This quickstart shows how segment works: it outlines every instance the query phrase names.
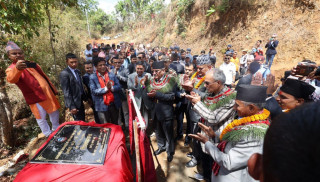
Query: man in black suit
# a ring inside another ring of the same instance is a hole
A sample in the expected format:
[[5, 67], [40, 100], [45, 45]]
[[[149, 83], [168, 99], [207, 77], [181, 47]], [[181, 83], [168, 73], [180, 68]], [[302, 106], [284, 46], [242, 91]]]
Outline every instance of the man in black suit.
[[277, 35], [275, 34], [272, 35], [272, 36], [265, 46], [266, 49], [267, 47], [266, 56], [266, 63], [265, 63], [269, 68], [270, 69], [273, 62], [274, 58], [277, 53], [276, 48], [278, 46], [279, 42], [280, 41], [276, 40]]
[[172, 63], [170, 64], [169, 68], [173, 69], [178, 74], [184, 74], [184, 65], [182, 65], [179, 61], [179, 55], [176, 53], [172, 53], [171, 58]]
[[68, 53], [66, 56], [66, 62], [68, 66], [68, 67], [61, 72], [59, 76], [61, 87], [63, 91], [65, 102], [65, 106], [69, 109], [75, 120], [78, 120], [85, 121], [85, 113], [83, 101], [86, 100], [87, 97], [83, 86], [83, 82], [80, 71], [77, 68], [78, 64], [78, 60], [76, 56], [72, 53]]
[[175, 79], [165, 72], [165, 66], [163, 61], [158, 62], [154, 62], [152, 65], [153, 69], [153, 76], [149, 81], [149, 78], [146, 82], [146, 88], [145, 90], [149, 93], [145, 93], [152, 102], [153, 100], [153, 106], [147, 108], [152, 108], [151, 113], [152, 118], [157, 124], [156, 135], [158, 147], [154, 154], [157, 155], [165, 151], [167, 152], [167, 158], [168, 162], [172, 161], [174, 153], [173, 126], [173, 105], [175, 98], [177, 87], [176, 79]]

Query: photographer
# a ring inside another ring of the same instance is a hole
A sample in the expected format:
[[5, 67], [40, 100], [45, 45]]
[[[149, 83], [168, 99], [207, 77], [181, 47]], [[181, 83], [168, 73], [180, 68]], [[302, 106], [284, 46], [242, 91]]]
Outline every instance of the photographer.
[[266, 56], [266, 63], [264, 64], [268, 65], [269, 69], [270, 69], [273, 62], [274, 58], [277, 53], [276, 48], [278, 45], [279, 41], [277, 40], [276, 39], [277, 35], [275, 34], [272, 35], [272, 36], [265, 46], [266, 49], [267, 47]]
[[38, 64], [25, 60], [23, 51], [13, 42], [9, 41], [6, 48], [6, 51], [10, 60], [12, 61], [12, 64], [7, 68], [6, 72], [7, 76], [7, 80], [9, 83], [13, 83], [17, 85], [21, 91], [26, 101], [35, 117], [40, 128], [42, 132], [45, 136], [49, 136], [51, 133], [50, 127], [47, 122], [46, 117], [47, 112], [52, 123], [52, 131], [59, 127], [59, 111], [60, 105], [56, 97], [58, 92], [47, 76], [42, 70]]

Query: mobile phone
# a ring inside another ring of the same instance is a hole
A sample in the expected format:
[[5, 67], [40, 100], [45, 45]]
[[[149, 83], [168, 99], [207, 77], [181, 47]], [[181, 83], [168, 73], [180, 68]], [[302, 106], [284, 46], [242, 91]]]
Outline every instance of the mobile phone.
[[36, 68], [36, 63], [27, 61], [25, 63], [28, 69], [29, 68]]

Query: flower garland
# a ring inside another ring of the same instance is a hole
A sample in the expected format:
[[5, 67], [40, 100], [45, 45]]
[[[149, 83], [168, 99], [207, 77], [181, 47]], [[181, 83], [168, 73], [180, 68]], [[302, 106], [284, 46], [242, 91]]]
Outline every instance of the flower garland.
[[[204, 75], [196, 85], [195, 87], [197, 90], [204, 81], [205, 77]], [[192, 81], [198, 74], [198, 72], [197, 72], [193, 74], [191, 78]]]
[[246, 117], [244, 117], [240, 119], [233, 120], [233, 122], [229, 123], [223, 130], [220, 136], [220, 140], [222, 141], [223, 136], [230, 131], [235, 127], [237, 126], [244, 125], [251, 122], [258, 121], [266, 120], [269, 117], [270, 113], [271, 112], [266, 109], [263, 109], [262, 113]]

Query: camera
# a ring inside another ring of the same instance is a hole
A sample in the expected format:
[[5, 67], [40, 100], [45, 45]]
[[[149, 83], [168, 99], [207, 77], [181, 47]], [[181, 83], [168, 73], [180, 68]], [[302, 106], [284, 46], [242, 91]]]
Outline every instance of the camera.
[[297, 75], [308, 76], [316, 67], [317, 66], [313, 63], [303, 62], [299, 62], [296, 69], [297, 70], [296, 73]]

